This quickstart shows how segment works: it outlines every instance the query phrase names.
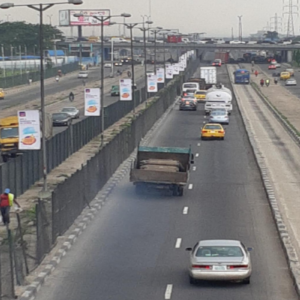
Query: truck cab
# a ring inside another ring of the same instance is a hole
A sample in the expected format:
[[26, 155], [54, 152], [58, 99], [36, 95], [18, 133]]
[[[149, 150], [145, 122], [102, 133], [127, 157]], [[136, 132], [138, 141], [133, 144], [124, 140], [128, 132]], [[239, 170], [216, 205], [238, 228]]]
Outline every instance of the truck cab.
[[4, 161], [6, 161], [7, 157], [10, 156], [15, 156], [15, 155], [18, 151], [19, 132], [18, 127], [18, 117], [16, 116], [10, 116], [12, 117], [8, 117], [1, 119], [0, 120], [0, 150]]

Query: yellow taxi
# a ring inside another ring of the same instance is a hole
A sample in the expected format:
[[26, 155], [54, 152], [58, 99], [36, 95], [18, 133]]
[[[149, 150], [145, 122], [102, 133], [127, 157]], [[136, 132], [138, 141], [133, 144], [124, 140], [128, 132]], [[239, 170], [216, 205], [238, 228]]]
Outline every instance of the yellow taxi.
[[5, 95], [4, 90], [0, 88], [0, 99], [4, 99]]
[[214, 138], [224, 140], [225, 135], [225, 131], [221, 124], [214, 123], [207, 123], [209, 124], [205, 124], [201, 131], [201, 138], [202, 140], [210, 138]]
[[289, 72], [283, 71], [285, 72], [281, 72], [280, 75], [280, 79], [283, 80], [289, 79], [291, 77], [291, 73]]
[[206, 95], [207, 91], [205, 90], [199, 90], [197, 91], [196, 91], [194, 95], [198, 102], [205, 101], [206, 97]]

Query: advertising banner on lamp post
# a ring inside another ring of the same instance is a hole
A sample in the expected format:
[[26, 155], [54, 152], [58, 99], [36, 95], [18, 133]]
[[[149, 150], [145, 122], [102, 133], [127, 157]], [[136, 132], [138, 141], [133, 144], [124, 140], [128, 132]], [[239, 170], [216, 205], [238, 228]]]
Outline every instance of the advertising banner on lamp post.
[[177, 64], [175, 64], [171, 67], [173, 67], [173, 75], [178, 75], [179, 73], [179, 65]]
[[98, 88], [86, 88], [84, 93], [85, 109], [85, 116], [100, 116], [101, 109], [100, 96], [100, 89]]
[[148, 75], [147, 82], [147, 91], [150, 92], [156, 92], [158, 91], [157, 82], [157, 76], [155, 75]]
[[177, 64], [179, 65], [179, 71], [184, 71], [185, 68], [184, 67], [183, 61], [181, 61]]
[[120, 88], [120, 100], [123, 101], [128, 101], [132, 100], [132, 80], [130, 79], [121, 79], [119, 83]]
[[[38, 110], [26, 110], [22, 111], [18, 111], [19, 135], [19, 150], [39, 150], [41, 147], [41, 143], [40, 120], [40, 114]], [[13, 128], [10, 129], [17, 129], [17, 127]], [[13, 133], [9, 134], [13, 136]]]
[[164, 83], [165, 81], [165, 74], [164, 70], [165, 72], [164, 68], [159, 68], [156, 73], [157, 75], [157, 82], [160, 83]]
[[167, 66], [166, 67], [166, 79], [173, 79], [173, 66], [171, 65]]

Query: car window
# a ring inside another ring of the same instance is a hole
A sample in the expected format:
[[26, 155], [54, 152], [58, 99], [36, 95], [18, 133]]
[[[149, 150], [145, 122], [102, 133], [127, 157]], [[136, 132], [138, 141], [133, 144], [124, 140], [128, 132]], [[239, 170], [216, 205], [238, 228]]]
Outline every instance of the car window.
[[199, 91], [195, 93], [198, 95], [206, 95], [206, 92], [201, 92]]
[[200, 246], [197, 250], [195, 256], [198, 257], [244, 257], [242, 249], [238, 246]]
[[224, 111], [214, 111], [210, 113], [212, 114], [210, 115], [217, 116], [223, 116], [228, 114]]
[[207, 129], [218, 130], [222, 128], [220, 125], [205, 125], [204, 128]]
[[63, 107], [62, 112], [72, 112], [76, 110], [75, 108], [64, 108]]

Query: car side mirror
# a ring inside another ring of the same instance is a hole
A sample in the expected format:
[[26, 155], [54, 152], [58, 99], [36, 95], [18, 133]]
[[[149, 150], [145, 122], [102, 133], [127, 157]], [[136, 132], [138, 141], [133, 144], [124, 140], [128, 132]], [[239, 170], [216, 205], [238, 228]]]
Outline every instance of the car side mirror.
[[192, 248], [189, 247], [189, 248], [184, 249], [187, 251], [192, 251]]
[[251, 247], [247, 247], [247, 251], [249, 251], [249, 252], [253, 250], [253, 248]]

